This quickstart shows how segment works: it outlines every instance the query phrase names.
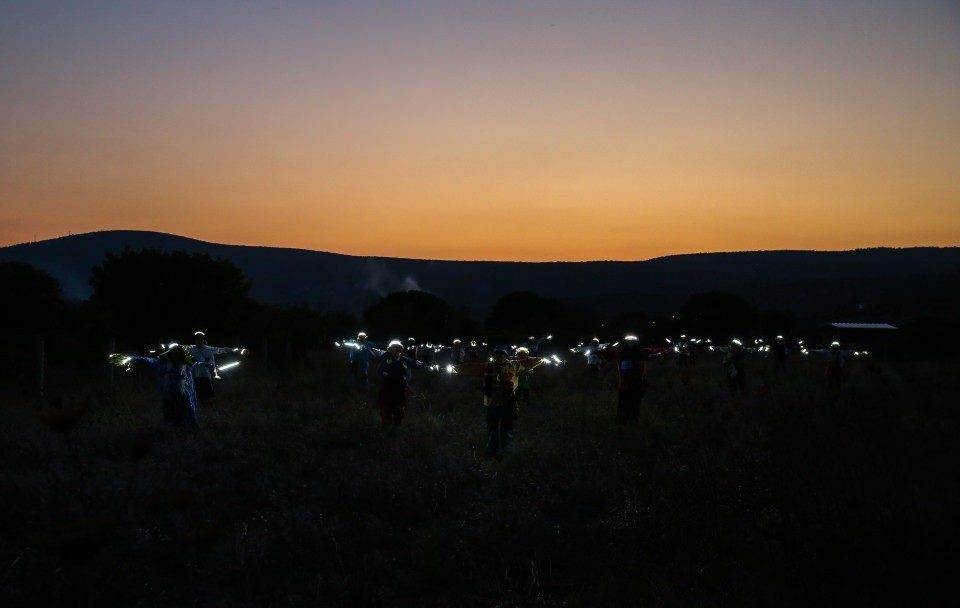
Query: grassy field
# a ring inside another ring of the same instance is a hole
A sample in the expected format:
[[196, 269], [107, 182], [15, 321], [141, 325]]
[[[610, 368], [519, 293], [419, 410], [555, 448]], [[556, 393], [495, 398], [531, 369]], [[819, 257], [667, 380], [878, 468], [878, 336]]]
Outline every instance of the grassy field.
[[797, 360], [787, 376], [774, 376], [771, 361], [748, 361], [748, 394], [729, 397], [718, 359], [703, 358], [684, 387], [673, 359], [652, 363], [638, 427], [615, 423], [615, 377], [591, 385], [578, 367], [538, 369], [532, 404], [522, 407], [516, 448], [500, 463], [482, 454], [484, 426], [478, 379], [416, 373], [403, 427], [381, 427], [374, 391], [352, 388], [342, 353], [317, 353], [300, 366], [286, 371], [243, 366], [217, 385], [218, 399], [201, 409], [201, 430], [192, 433], [162, 426], [157, 388], [149, 376], [122, 375], [108, 392], [103, 370], [49, 392], [42, 408], [15, 393], [3, 397], [0, 487], [0, 605], [127, 606], [568, 606], [842, 606], [957, 605], [960, 598], [957, 521], [960, 511], [957, 361], [858, 362], [839, 391], [826, 385], [820, 361]]

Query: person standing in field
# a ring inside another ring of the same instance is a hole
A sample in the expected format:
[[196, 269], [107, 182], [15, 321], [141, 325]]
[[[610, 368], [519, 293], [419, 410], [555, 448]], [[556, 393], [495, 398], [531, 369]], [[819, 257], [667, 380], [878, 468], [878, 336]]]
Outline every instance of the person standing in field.
[[378, 357], [377, 373], [380, 378], [379, 400], [381, 421], [385, 425], [401, 425], [404, 415], [409, 383], [412, 377], [412, 368], [417, 364], [416, 360], [410, 358], [403, 355], [404, 348], [400, 340], [393, 340], [388, 345], [386, 352]]
[[456, 366], [463, 364], [466, 358], [466, 351], [463, 346], [461, 340], [457, 339], [454, 339], [450, 348], [449, 359], [449, 364]]
[[471, 340], [466, 350], [466, 360], [470, 362], [474, 362], [478, 361], [479, 356], [478, 351], [478, 346], [476, 340]]
[[360, 388], [366, 387], [368, 379], [370, 348], [373, 345], [367, 341], [368, 335], [363, 331], [359, 332], [355, 341], [346, 343], [351, 347], [349, 353], [349, 358], [351, 375], [356, 386]]
[[533, 336], [529, 337], [527, 341], [518, 346], [518, 351], [520, 347], [525, 348], [529, 356], [535, 357], [539, 356], [539, 349], [540, 345], [547, 341], [552, 339], [552, 335], [540, 338], [539, 339]]
[[603, 348], [598, 338], [594, 337], [586, 351], [586, 358], [589, 377], [595, 380], [599, 379], [599, 371], [602, 360], [599, 353]]
[[189, 346], [189, 351], [196, 362], [205, 363], [209, 366], [202, 366], [196, 365], [191, 368], [197, 397], [202, 404], [216, 396], [212, 387], [212, 383], [220, 379], [217, 370], [216, 355], [232, 352], [242, 353], [241, 348], [213, 347], [208, 345], [204, 331], [197, 331], [194, 335], [194, 345]]
[[405, 355], [410, 358], [415, 359], [420, 359], [419, 354], [419, 348], [416, 341], [415, 337], [408, 337], [405, 349]]
[[503, 459], [503, 453], [511, 448], [515, 440], [514, 423], [518, 416], [517, 388], [521, 374], [538, 366], [544, 362], [539, 358], [526, 358], [514, 360], [509, 359], [509, 351], [505, 346], [499, 345], [493, 349], [493, 360], [483, 368], [481, 384], [487, 431], [485, 446], [485, 453], [499, 460]]
[[677, 353], [677, 361], [681, 376], [681, 381], [684, 386], [690, 385], [691, 377], [691, 346], [685, 335], [681, 335], [675, 350]]
[[775, 363], [775, 373], [781, 374], [785, 374], [787, 370], [786, 365], [786, 361], [788, 353], [788, 349], [784, 341], [784, 337], [782, 335], [778, 335], [771, 347], [771, 351], [773, 352]]
[[640, 347], [637, 336], [627, 335], [618, 347], [600, 350], [598, 354], [604, 360], [616, 364], [618, 371], [618, 397], [616, 415], [617, 421], [623, 424], [637, 424], [639, 420], [639, 411], [644, 392], [645, 375], [646, 367], [644, 361], [658, 357], [671, 349], [667, 348]]
[[[527, 369], [518, 373], [518, 381], [516, 390], [518, 405], [521, 401], [525, 405], [529, 405], [531, 401], [533, 369]], [[531, 356], [530, 352], [526, 346], [519, 346], [515, 351], [516, 359], [527, 359]]]
[[172, 343], [167, 350], [156, 357], [133, 356], [118, 354], [110, 355], [111, 363], [131, 369], [134, 364], [141, 363], [146, 364], [155, 369], [158, 375], [161, 398], [161, 411], [165, 423], [172, 426], [191, 428], [198, 428], [198, 410], [193, 371], [197, 367], [212, 369], [212, 364], [195, 361], [188, 347]]
[[828, 349], [812, 349], [807, 352], [819, 355], [826, 359], [825, 375], [829, 384], [836, 388], [840, 387], [849, 375], [847, 358], [858, 353], [851, 349], [842, 349], [839, 341], [833, 341]]
[[719, 349], [724, 353], [722, 362], [728, 382], [728, 386], [731, 397], [735, 396], [738, 391], [742, 392], [746, 392], [746, 387], [745, 364], [748, 349], [744, 347], [739, 339], [733, 339], [728, 347]]

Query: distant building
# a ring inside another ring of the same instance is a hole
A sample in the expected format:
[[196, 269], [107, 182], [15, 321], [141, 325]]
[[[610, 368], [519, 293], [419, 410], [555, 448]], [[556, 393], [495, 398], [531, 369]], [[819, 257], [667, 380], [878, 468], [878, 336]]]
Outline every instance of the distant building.
[[826, 323], [826, 338], [828, 342], [836, 340], [845, 346], [850, 345], [858, 348], [877, 351], [881, 355], [885, 350], [893, 331], [898, 328], [887, 323], [839, 322]]

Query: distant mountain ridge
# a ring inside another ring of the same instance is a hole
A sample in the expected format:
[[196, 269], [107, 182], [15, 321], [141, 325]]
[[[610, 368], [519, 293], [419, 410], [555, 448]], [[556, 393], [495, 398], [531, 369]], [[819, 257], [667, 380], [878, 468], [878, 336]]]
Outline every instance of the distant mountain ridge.
[[954, 319], [960, 312], [960, 248], [862, 249], [842, 252], [790, 251], [735, 252], [676, 255], [635, 262], [539, 262], [436, 261], [378, 257], [362, 257], [307, 250], [218, 244], [163, 233], [140, 231], [102, 231], [0, 248], [0, 260], [21, 261], [42, 269], [59, 280], [67, 296], [84, 300], [92, 291], [87, 281], [92, 268], [101, 263], [107, 253], [149, 248], [204, 254], [231, 261], [253, 281], [251, 296], [262, 302], [276, 304], [306, 303], [331, 309], [358, 312], [390, 292], [419, 288], [483, 316], [503, 294], [523, 290], [589, 307], [644, 310], [649, 314], [666, 314], [677, 310], [689, 296], [707, 291], [727, 291], [739, 294], [760, 308], [774, 308], [830, 316], [868, 315], [893, 320], [928, 315]]

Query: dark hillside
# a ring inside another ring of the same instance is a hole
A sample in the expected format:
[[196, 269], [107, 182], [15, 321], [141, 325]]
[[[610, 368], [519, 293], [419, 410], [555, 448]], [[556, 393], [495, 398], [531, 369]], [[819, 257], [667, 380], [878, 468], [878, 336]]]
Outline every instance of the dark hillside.
[[640, 307], [652, 314], [671, 314], [692, 294], [715, 290], [737, 293], [761, 307], [777, 307], [818, 316], [880, 315], [892, 322], [934, 312], [957, 320], [960, 310], [956, 285], [960, 284], [960, 248], [869, 249], [841, 252], [775, 251], [678, 255], [637, 262], [542, 263], [462, 262], [357, 257], [313, 251], [214, 244], [160, 233], [129, 231], [105, 231], [1, 248], [0, 259], [22, 261], [42, 269], [59, 279], [68, 297], [85, 298], [91, 293], [86, 278], [107, 252], [120, 252], [124, 247], [187, 251], [228, 259], [253, 280], [252, 297], [266, 303], [306, 303], [355, 312], [393, 291], [421, 289], [482, 315], [505, 293], [523, 290], [599, 309]]

